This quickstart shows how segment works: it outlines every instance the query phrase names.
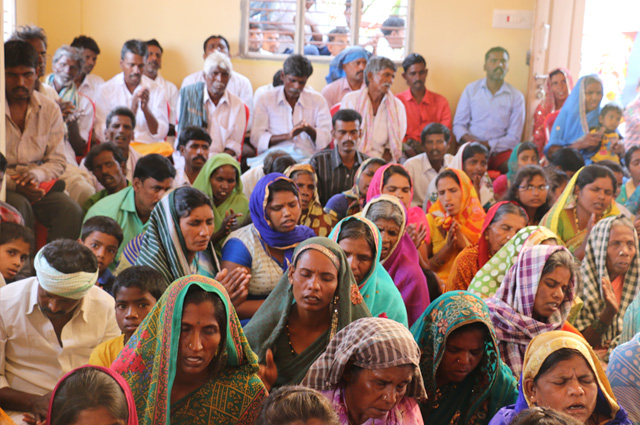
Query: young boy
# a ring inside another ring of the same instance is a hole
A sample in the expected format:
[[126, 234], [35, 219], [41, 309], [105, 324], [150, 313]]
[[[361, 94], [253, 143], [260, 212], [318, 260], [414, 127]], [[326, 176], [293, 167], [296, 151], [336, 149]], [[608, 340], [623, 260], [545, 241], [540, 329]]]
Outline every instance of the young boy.
[[99, 274], [97, 285], [112, 295], [111, 288], [113, 281], [113, 275], [110, 268], [114, 261], [115, 256], [123, 239], [123, 231], [116, 221], [106, 216], [95, 216], [86, 221], [83, 225], [81, 237], [79, 241], [93, 252], [98, 260]]
[[619, 155], [624, 155], [624, 146], [620, 142], [622, 138], [617, 130], [622, 118], [622, 108], [614, 103], [609, 103], [602, 108], [600, 112], [599, 119], [600, 126], [591, 130], [591, 133], [599, 132], [603, 134], [601, 143], [596, 152], [591, 159], [594, 163], [606, 160], [614, 161], [620, 163]]
[[113, 287], [113, 294], [116, 300], [115, 307], [116, 320], [120, 329], [124, 334], [99, 345], [93, 350], [89, 360], [89, 364], [109, 368], [124, 346], [167, 288], [162, 275], [154, 269], [148, 266], [132, 266], [119, 274], [115, 279]]
[[27, 260], [34, 245], [34, 235], [30, 229], [17, 223], [7, 222], [0, 222], [0, 287], [5, 286], [6, 283], [13, 282]]

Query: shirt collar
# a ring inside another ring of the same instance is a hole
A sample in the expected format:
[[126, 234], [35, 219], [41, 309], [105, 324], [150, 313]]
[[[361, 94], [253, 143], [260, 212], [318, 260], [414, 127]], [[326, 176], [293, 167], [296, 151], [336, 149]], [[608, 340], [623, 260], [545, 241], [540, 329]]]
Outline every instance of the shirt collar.
[[[511, 93], [511, 91], [510, 87], [506, 81], [503, 81], [503, 83], [499, 90], [494, 94], [493, 95], [495, 96], [504, 93]], [[488, 88], [486, 78], [485, 78], [481, 80], [481, 86], [491, 93], [489, 89]]]
[[[336, 146], [331, 150], [330, 157], [330, 163], [333, 170], [341, 166], [345, 166], [339, 154], [337, 146]], [[364, 159], [360, 151], [359, 153], [356, 149], [354, 167], [357, 169]]]
[[135, 213], [137, 216], [137, 211], [135, 205], [135, 192], [132, 186], [131, 186], [121, 190], [129, 191], [129, 192], [125, 194], [123, 202], [121, 205], [121, 210]]
[[[217, 105], [214, 104], [215, 107], [220, 106], [220, 104], [225, 102], [228, 103], [228, 90], [225, 89], [225, 90]], [[209, 100], [213, 105], [213, 102], [210, 97], [207, 87], [205, 82], [204, 87], [204, 101], [205, 105]]]
[[[32, 314], [37, 307], [39, 312], [44, 315], [39, 308], [38, 299], [38, 290], [40, 286], [37, 277], [34, 280], [33, 285], [30, 291], [28, 305], [26, 315]], [[71, 320], [77, 316], [80, 315], [85, 322], [88, 322], [89, 319], [87, 310], [83, 308], [84, 304], [84, 296], [80, 301], [73, 314]]]
[[[277, 104], [283, 103], [287, 105], [289, 105], [284, 93], [284, 86], [279, 86], [278, 89], [277, 99]], [[297, 100], [296, 104], [300, 104], [303, 108], [307, 108], [305, 90], [307, 89], [303, 89], [299, 96], [298, 100]]]

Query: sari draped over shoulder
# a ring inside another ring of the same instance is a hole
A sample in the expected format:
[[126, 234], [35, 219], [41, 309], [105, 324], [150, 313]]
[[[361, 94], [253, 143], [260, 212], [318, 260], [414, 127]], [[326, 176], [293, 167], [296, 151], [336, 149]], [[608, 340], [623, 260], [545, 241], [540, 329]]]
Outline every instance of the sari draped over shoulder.
[[486, 262], [475, 275], [471, 281], [467, 290], [482, 298], [488, 298], [494, 295], [500, 286], [505, 276], [511, 267], [516, 261], [518, 256], [522, 249], [529, 247], [538, 245], [550, 239], [555, 239], [558, 244], [563, 244], [557, 235], [547, 228], [542, 226], [527, 226], [516, 233], [516, 235]]
[[640, 369], [638, 366], [640, 363], [640, 334], [637, 334], [629, 340], [620, 345], [613, 350], [607, 366], [606, 373], [608, 379], [618, 403], [626, 410], [632, 423], [636, 424], [640, 423]]
[[[577, 316], [574, 325], [578, 330], [582, 331], [591, 325], [605, 307], [605, 300], [602, 287], [602, 281], [604, 277], [609, 278], [607, 267], [607, 251], [612, 225], [619, 217], [609, 217], [600, 221], [593, 227], [586, 245], [585, 256], [581, 265], [581, 283], [578, 295], [582, 298], [584, 305]], [[622, 288], [622, 296], [620, 301], [619, 312], [615, 316], [611, 325], [602, 336], [603, 345], [617, 345], [616, 338], [622, 333], [625, 313], [636, 297], [640, 286], [640, 256], [637, 251], [624, 277]], [[638, 245], [638, 237], [634, 228], [633, 232], [636, 248]]]
[[289, 274], [285, 272], [279, 282], [245, 328], [248, 341], [259, 357], [260, 361], [264, 360], [268, 349], [273, 350], [278, 372], [278, 376], [275, 387], [300, 383], [313, 363], [324, 351], [337, 332], [353, 321], [363, 317], [371, 316], [355, 281], [344, 252], [336, 243], [327, 238], [313, 237], [299, 244], [294, 252], [293, 263], [298, 255], [307, 250], [312, 249], [322, 253], [338, 266], [338, 285], [329, 309], [331, 325], [329, 329], [301, 353], [291, 353], [287, 328], [291, 311], [296, 306]]
[[[533, 142], [538, 147], [539, 155], [542, 156], [547, 139], [547, 133], [545, 123], [547, 116], [551, 113], [561, 108], [564, 102], [558, 107], [557, 103], [558, 103], [551, 85], [551, 79], [549, 76], [545, 83], [545, 98], [537, 107], [534, 113], [533, 136]], [[548, 76], [557, 71], [559, 71], [565, 76], [568, 93], [570, 94], [573, 88], [573, 79], [568, 69], [564, 68], [556, 68], [548, 73]]]
[[153, 210], [147, 224], [135, 265], [147, 265], [157, 270], [162, 274], [167, 285], [180, 278], [192, 274], [198, 274], [213, 278], [219, 269], [218, 259], [210, 242], [206, 249], [197, 253], [193, 263], [189, 264], [187, 257], [187, 250], [183, 234], [179, 227], [179, 220], [174, 203], [175, 191], [172, 191], [159, 202]]
[[426, 278], [419, 264], [419, 254], [412, 240], [406, 232], [406, 211], [403, 203], [394, 196], [384, 194], [376, 197], [367, 203], [362, 213], [365, 217], [372, 206], [379, 202], [388, 202], [395, 206], [403, 215], [403, 224], [400, 228], [398, 238], [387, 257], [381, 263], [390, 275], [401, 294], [407, 311], [409, 325], [413, 324], [430, 303], [430, 298]]
[[[433, 302], [410, 330], [421, 349], [420, 367], [428, 397], [427, 401], [422, 406], [423, 417], [428, 424], [443, 425], [486, 425], [491, 417], [504, 405], [515, 402], [517, 396], [516, 381], [508, 367], [500, 359], [498, 345], [487, 307], [480, 298], [465, 291], [452, 291], [444, 294]], [[447, 339], [455, 329], [474, 323], [481, 323], [486, 326], [487, 332], [482, 359], [476, 368], [461, 383], [450, 383], [438, 389], [436, 378], [437, 372], [444, 355]]]
[[375, 251], [373, 255], [374, 260], [370, 270], [361, 282], [356, 282], [367, 306], [373, 317], [386, 317], [396, 321], [408, 327], [408, 321], [406, 308], [401, 294], [395, 285], [391, 277], [380, 262], [382, 243], [380, 233], [378, 229], [373, 222], [366, 218], [361, 216], [354, 216], [342, 219], [334, 228], [329, 236], [330, 239], [338, 243], [342, 229], [342, 226], [351, 220], [356, 220], [362, 222], [370, 233], [375, 243]]
[[[258, 415], [267, 392], [257, 373], [259, 368], [256, 356], [250, 348], [226, 290], [217, 281], [202, 276], [194, 275], [179, 279], [170, 286], [141, 324], [112, 365], [113, 369], [124, 377], [132, 391], [141, 425], [172, 424], [224, 424], [253, 423]], [[219, 372], [198, 389], [175, 403], [171, 403], [171, 394], [176, 372], [184, 299], [189, 288], [194, 285], [218, 296], [224, 304], [227, 322], [226, 343], [222, 349], [224, 365]]]

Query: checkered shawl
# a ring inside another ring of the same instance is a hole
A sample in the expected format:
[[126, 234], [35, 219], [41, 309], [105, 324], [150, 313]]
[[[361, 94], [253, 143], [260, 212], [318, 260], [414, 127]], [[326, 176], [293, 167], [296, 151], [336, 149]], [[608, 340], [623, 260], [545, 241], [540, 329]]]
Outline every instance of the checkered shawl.
[[[611, 228], [616, 219], [622, 216], [604, 218], [596, 224], [591, 231], [586, 245], [585, 254], [581, 268], [581, 286], [577, 292], [584, 302], [583, 307], [576, 318], [574, 325], [578, 330], [582, 331], [591, 325], [605, 307], [604, 297], [601, 284], [603, 277], [609, 277], [606, 265], [607, 257], [607, 250]], [[612, 323], [603, 336], [603, 345], [610, 342], [620, 335], [623, 327], [623, 321], [625, 312], [638, 293], [640, 282], [640, 255], [636, 254], [624, 278], [623, 289], [619, 312], [614, 318]], [[634, 229], [633, 233], [636, 247], [638, 246], [638, 238]]]
[[322, 391], [335, 389], [340, 383], [346, 367], [349, 363], [362, 368], [371, 369], [380, 369], [405, 365], [414, 365], [415, 369], [412, 380], [407, 387], [406, 396], [421, 401], [427, 398], [422, 376], [419, 368], [420, 356], [420, 350], [411, 333], [406, 327], [392, 320], [384, 318], [363, 318], [353, 322], [336, 334], [335, 338], [329, 343], [325, 351], [314, 363], [303, 380], [301, 385]]
[[554, 252], [564, 250], [568, 251], [565, 247], [539, 245], [523, 249], [518, 256], [517, 261], [509, 270], [495, 296], [486, 300], [499, 344], [500, 353], [503, 360], [518, 378], [521, 374], [523, 360], [528, 343], [536, 336], [546, 332], [561, 329], [565, 322], [570, 310], [574, 297], [575, 278], [570, 280], [564, 300], [556, 312], [549, 318], [547, 323], [541, 322], [533, 318], [533, 308], [542, 271], [547, 260]]

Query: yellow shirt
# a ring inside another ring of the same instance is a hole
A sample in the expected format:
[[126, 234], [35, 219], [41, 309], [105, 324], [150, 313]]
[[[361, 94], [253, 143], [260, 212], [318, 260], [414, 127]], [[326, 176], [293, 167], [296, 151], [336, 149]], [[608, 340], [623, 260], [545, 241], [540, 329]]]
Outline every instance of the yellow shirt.
[[117, 337], [99, 344], [92, 352], [89, 359], [88, 364], [98, 366], [109, 368], [118, 355], [122, 350], [124, 346], [124, 334]]

